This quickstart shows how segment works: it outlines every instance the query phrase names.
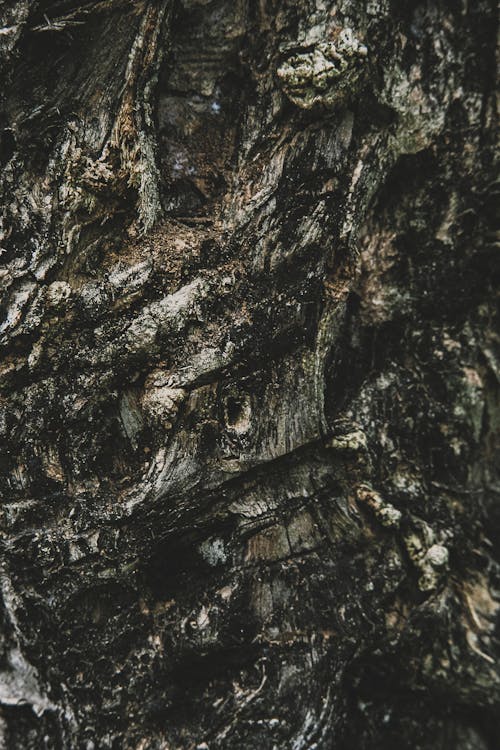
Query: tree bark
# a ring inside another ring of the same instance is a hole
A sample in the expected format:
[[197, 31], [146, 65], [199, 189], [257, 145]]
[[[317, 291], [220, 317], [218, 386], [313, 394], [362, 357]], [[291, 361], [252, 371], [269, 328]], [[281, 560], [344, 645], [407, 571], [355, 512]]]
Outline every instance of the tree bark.
[[167, 749], [184, 748], [495, 750], [500, 730], [500, 555], [498, 257], [494, 231], [497, 202], [495, 69], [497, 18], [494, 0], [93, 0], [6, 0], [0, 10], [2, 213], [0, 346], [1, 515], [0, 748]]

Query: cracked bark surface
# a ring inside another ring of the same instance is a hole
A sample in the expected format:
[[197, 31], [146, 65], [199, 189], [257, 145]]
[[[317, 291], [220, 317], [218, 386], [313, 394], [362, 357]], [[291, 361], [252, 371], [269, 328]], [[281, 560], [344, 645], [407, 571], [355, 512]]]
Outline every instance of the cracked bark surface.
[[1, 147], [0, 485], [1, 493], [0, 748], [167, 749], [181, 748], [494, 750], [499, 734], [500, 484], [498, 474], [499, 379], [496, 127], [496, 6], [491, 0], [259, 0], [54, 1], [8, 0], [0, 7]]

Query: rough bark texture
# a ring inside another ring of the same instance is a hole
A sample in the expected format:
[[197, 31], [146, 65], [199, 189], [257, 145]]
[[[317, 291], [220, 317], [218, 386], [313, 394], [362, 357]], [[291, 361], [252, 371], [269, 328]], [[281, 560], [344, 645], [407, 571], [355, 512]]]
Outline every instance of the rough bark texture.
[[159, 0], [155, 2], [6, 0], [0, 10], [2, 213], [0, 416], [2, 595], [0, 653], [1, 748], [162, 749], [190, 748], [495, 750], [499, 740], [500, 485], [495, 458], [500, 417], [500, 345], [495, 297], [499, 282], [493, 219], [499, 194], [495, 171], [495, 1], [489, 0]]

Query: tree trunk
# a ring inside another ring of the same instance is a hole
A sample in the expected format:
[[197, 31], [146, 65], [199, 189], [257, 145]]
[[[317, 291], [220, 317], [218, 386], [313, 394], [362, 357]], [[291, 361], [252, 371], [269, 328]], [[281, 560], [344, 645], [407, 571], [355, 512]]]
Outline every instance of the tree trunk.
[[490, 0], [93, 0], [6, 0], [0, 10], [2, 213], [0, 415], [1, 517], [0, 748], [312, 750], [388, 749], [491, 750], [498, 747], [500, 694], [500, 518], [498, 464], [500, 353], [496, 302], [498, 275], [494, 222], [498, 190], [494, 163], [496, 3]]

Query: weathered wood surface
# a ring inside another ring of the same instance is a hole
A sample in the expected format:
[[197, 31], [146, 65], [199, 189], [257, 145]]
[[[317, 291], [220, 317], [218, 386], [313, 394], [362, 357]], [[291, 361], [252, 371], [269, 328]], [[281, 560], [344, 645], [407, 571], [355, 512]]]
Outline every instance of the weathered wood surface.
[[500, 359], [497, 310], [498, 266], [494, 221], [497, 208], [495, 66], [497, 23], [494, 0], [180, 0], [91, 2], [8, 0], [0, 7], [1, 257], [0, 375], [2, 596], [0, 654], [1, 748], [161, 749], [184, 748], [494, 750], [499, 734], [500, 483], [497, 474]]

